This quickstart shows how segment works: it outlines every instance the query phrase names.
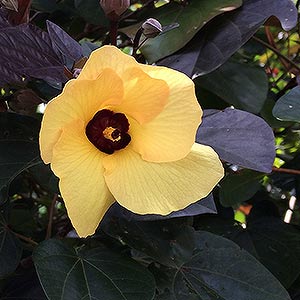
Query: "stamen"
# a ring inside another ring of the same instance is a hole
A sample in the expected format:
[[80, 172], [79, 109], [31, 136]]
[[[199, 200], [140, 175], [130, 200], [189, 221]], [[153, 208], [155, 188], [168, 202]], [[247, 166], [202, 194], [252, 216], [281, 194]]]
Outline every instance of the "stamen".
[[121, 138], [121, 134], [120, 130], [117, 129], [112, 127], [106, 127], [103, 132], [103, 136], [107, 139], [108, 139], [114, 142], [115, 141], [119, 141]]

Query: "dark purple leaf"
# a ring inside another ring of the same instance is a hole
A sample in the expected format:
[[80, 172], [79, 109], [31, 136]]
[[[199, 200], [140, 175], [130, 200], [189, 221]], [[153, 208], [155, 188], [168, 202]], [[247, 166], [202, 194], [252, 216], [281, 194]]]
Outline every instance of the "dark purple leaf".
[[275, 157], [275, 148], [274, 135], [271, 128], [262, 118], [247, 112], [235, 109], [228, 108], [223, 111], [213, 110], [208, 110], [204, 111], [204, 118], [197, 132], [196, 141], [201, 144], [209, 145], [218, 153], [221, 159], [233, 164], [258, 171], [268, 173], [272, 171], [273, 162]]
[[186, 217], [210, 213], [208, 214], [213, 214], [217, 213], [216, 207], [214, 201], [212, 194], [209, 194], [207, 197], [195, 203], [190, 205], [184, 209], [174, 212], [166, 216], [158, 215], [154, 214], [142, 215], [135, 214], [124, 208], [116, 202], [109, 210], [109, 215], [115, 215], [120, 216], [129, 220], [143, 221], [164, 220], [174, 218], [182, 217]]
[[7, 13], [2, 9], [0, 9], [0, 29], [7, 27], [11, 26], [10, 25], [7, 19], [6, 15]]
[[202, 29], [200, 31], [187, 46], [177, 53], [158, 62], [158, 64], [167, 66], [183, 72], [189, 76], [206, 74], [216, 69], [221, 65], [244, 44], [248, 41], [251, 37], [270, 16], [275, 16], [279, 19], [284, 30], [291, 30], [297, 23], [297, 9], [291, 0], [245, 0], [243, 6], [231, 12], [227, 13], [215, 18]]
[[83, 57], [82, 49], [79, 43], [66, 33], [65, 31], [55, 24], [47, 20], [47, 28], [52, 44], [54, 50], [58, 56], [62, 56], [66, 62], [66, 58], [69, 59], [73, 60], [75, 62], [79, 60]]
[[2, 85], [6, 83], [21, 83], [30, 77], [40, 78], [52, 81], [65, 82], [66, 78], [64, 74], [64, 65], [59, 59], [52, 47], [51, 41], [48, 33], [41, 30], [33, 25], [23, 24], [24, 25], [6, 27], [1, 29], [0, 34], [0, 41], [1, 45], [0, 52], [0, 84]]

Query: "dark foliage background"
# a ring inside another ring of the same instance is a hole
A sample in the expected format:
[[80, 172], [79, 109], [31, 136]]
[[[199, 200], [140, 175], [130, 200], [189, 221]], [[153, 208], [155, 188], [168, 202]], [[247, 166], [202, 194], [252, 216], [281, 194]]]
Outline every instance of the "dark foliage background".
[[[300, 95], [299, 82], [300, 66], [299, 21], [298, 17], [299, 1], [283, 0], [210, 0], [132, 1], [129, 9], [121, 16], [118, 33], [118, 46], [128, 53], [134, 50], [137, 61], [167, 66], [184, 72], [194, 80], [199, 102], [204, 110], [203, 121], [197, 132], [196, 140], [215, 149], [224, 163], [226, 175], [210, 196], [183, 210], [164, 217], [156, 215], [138, 216], [114, 203], [93, 237], [79, 240], [68, 218], [57, 185], [58, 180], [39, 157], [38, 134], [44, 105], [61, 91], [63, 86], [85, 62], [92, 50], [110, 42], [110, 23], [100, 6], [98, 0], [1, 0], [0, 5], [0, 247], [0, 299], [41, 299], [170, 300], [250, 300], [300, 300], [300, 216], [299, 212], [300, 186]], [[147, 40], [138, 50], [133, 40], [142, 23], [149, 17], [160, 20], [164, 30], [158, 37]]]

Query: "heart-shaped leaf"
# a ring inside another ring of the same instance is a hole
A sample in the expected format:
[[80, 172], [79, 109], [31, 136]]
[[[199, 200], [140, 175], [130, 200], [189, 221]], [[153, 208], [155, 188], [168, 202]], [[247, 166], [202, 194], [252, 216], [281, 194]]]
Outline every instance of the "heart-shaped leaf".
[[235, 109], [228, 108], [223, 111], [213, 110], [205, 110], [203, 120], [197, 132], [196, 141], [201, 144], [205, 144], [211, 146], [219, 155], [221, 159], [234, 164], [261, 172], [270, 173], [272, 170], [273, 163], [275, 156], [275, 148], [274, 135], [271, 128], [262, 118], [247, 112]]
[[200, 232], [195, 233], [195, 249], [192, 258], [179, 266], [174, 278], [173, 285], [173, 290], [176, 300], [193, 299], [200, 299], [247, 300], [251, 299], [260, 300], [291, 300], [287, 292], [273, 275], [251, 255], [231, 241], [207, 232]]
[[110, 250], [100, 248], [84, 249], [86, 248], [76, 249], [71, 247], [58, 240], [49, 240], [40, 244], [36, 249], [33, 256], [38, 275], [45, 292], [49, 300], [55, 300], [59, 299], [64, 300], [94, 300], [98, 299], [113, 300], [150, 300], [154, 298], [155, 288], [154, 278], [146, 269], [131, 259], [115, 254]]

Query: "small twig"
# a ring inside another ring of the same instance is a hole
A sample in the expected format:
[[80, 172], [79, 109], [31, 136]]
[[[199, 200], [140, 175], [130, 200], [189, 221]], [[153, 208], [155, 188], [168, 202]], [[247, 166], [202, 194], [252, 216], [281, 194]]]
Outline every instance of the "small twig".
[[55, 194], [51, 203], [50, 209], [49, 212], [49, 219], [48, 224], [47, 231], [45, 239], [49, 239], [51, 236], [52, 232], [52, 228], [53, 218], [55, 207], [58, 197], [58, 196], [59, 195]]
[[300, 170], [289, 169], [283, 168], [272, 167], [272, 171], [274, 172], [285, 173], [289, 174], [300, 175]]
[[39, 244], [30, 238], [22, 235], [11, 230], [9, 231], [11, 232], [17, 237], [22, 240], [27, 242], [35, 246], [36, 246]]
[[133, 45], [133, 51], [132, 55], [134, 58], [139, 47], [140, 41], [143, 31], [142, 27], [141, 29], [140, 27], [136, 34], [134, 38]]
[[119, 22], [117, 21], [111, 20], [110, 23], [110, 41], [111, 45], [117, 46], [117, 40], [118, 28]]
[[278, 50], [273, 47], [269, 44], [262, 40], [254, 36], [252, 38], [259, 43], [263, 45], [274, 52], [278, 56], [282, 58], [299, 71], [300, 71], [300, 67], [293, 61], [284, 55]]

